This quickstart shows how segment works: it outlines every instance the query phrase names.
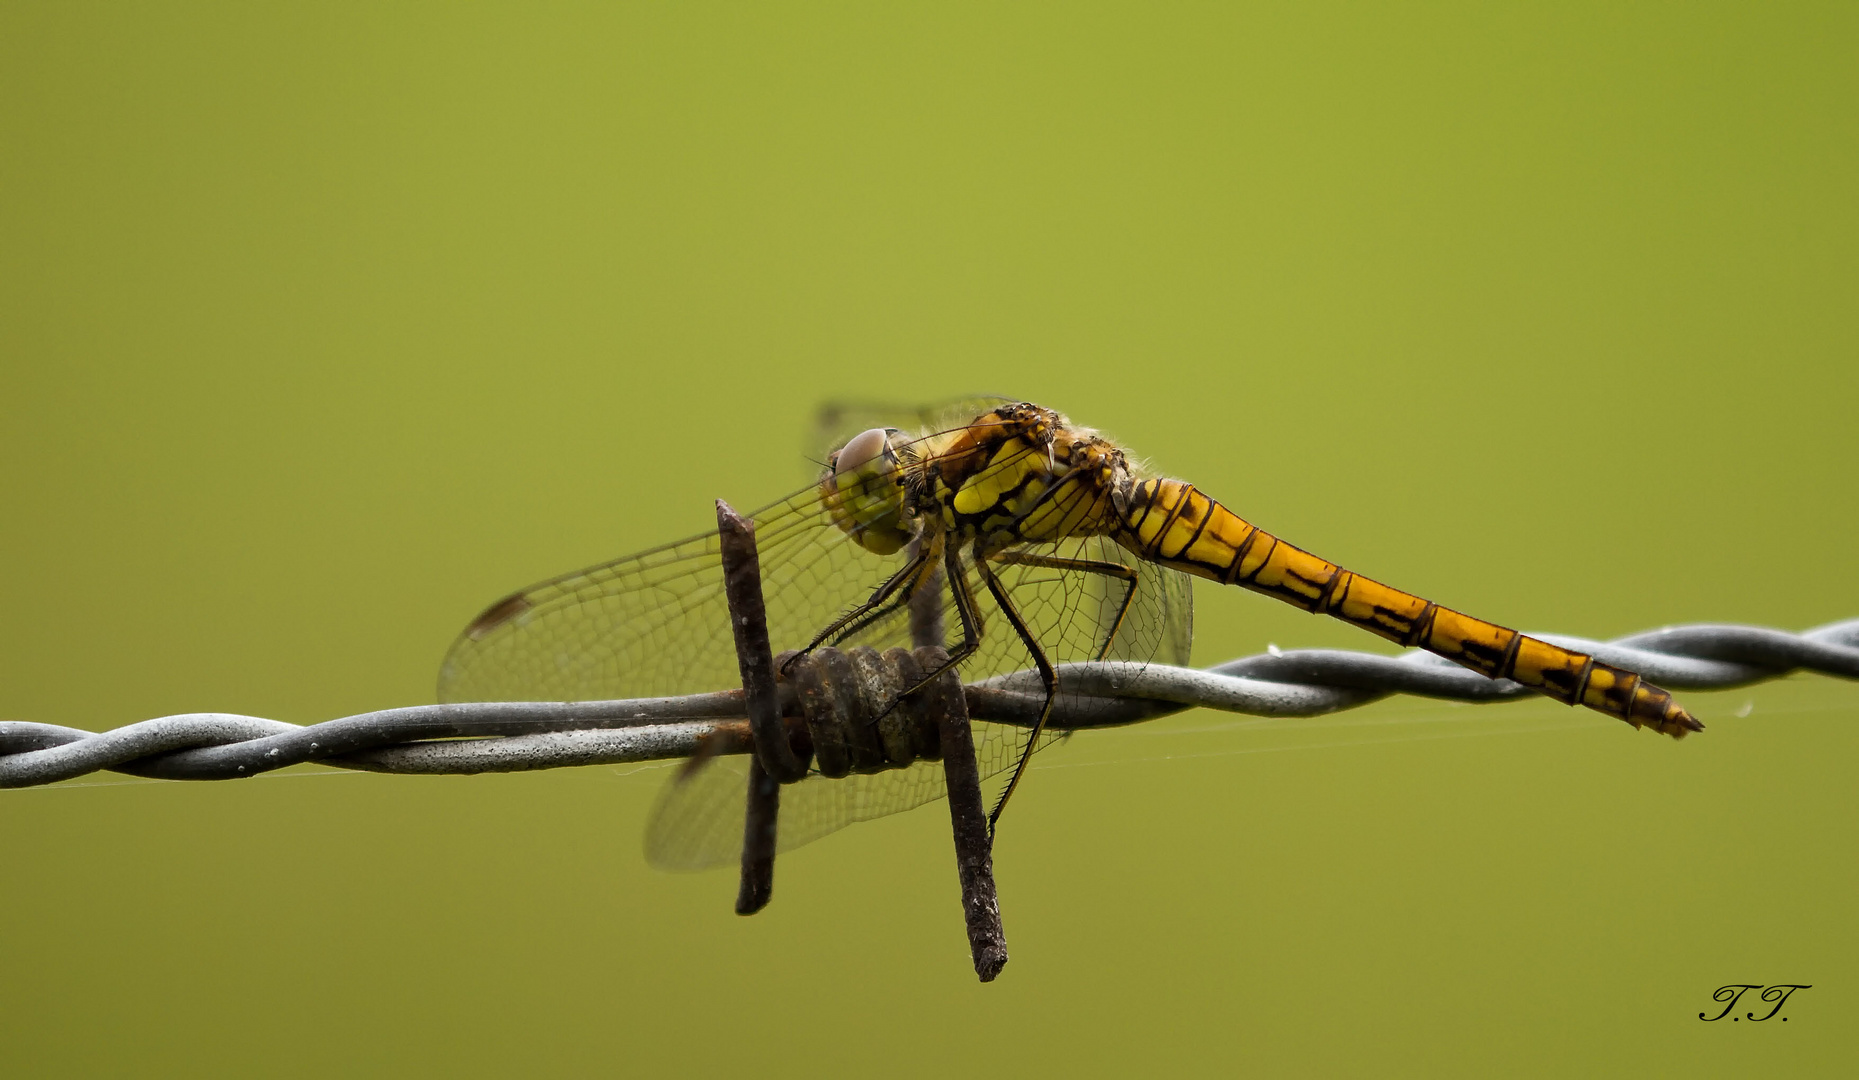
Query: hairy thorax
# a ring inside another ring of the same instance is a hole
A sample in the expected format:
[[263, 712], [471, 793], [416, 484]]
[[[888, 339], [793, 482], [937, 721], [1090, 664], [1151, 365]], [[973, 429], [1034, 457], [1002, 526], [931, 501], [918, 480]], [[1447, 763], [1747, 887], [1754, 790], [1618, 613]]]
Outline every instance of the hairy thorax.
[[997, 409], [945, 437], [942, 445], [928, 445], [913, 464], [908, 464], [910, 503], [920, 521], [943, 532], [948, 543], [977, 545], [984, 555], [1017, 544], [1037, 544], [1108, 533], [1117, 528], [1117, 504], [1131, 482], [1124, 452], [1093, 432], [1070, 427], [1058, 413], [1026, 403]]

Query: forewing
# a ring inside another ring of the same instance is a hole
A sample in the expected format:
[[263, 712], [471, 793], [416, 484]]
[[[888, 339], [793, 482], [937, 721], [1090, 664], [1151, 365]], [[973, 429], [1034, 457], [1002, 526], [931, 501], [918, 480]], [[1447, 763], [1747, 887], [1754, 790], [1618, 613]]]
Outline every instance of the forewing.
[[[677, 695], [741, 685], [727, 609], [717, 535], [711, 532], [546, 581], [495, 603], [455, 641], [442, 666], [438, 696], [445, 701], [549, 700], [599, 700]], [[829, 519], [816, 486], [753, 512], [771, 640], [776, 650], [804, 647], [836, 615], [864, 599], [901, 564], [901, 556], [877, 556], [853, 544]]]

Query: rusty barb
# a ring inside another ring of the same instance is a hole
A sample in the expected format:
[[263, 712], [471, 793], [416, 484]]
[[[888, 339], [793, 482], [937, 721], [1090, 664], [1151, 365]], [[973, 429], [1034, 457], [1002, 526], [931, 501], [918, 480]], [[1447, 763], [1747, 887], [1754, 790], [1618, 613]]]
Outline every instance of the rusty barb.
[[[738, 911], [752, 914], [770, 901], [781, 784], [814, 774], [830, 777], [940, 759], [945, 769], [964, 908], [977, 974], [989, 981], [1006, 961], [970, 721], [1031, 727], [1045, 699], [1037, 672], [1019, 672], [962, 686], [952, 671], [898, 699], [945, 659], [940, 612], [932, 605], [912, 606], [913, 650], [819, 649], [804, 658], [770, 653], [752, 525], [719, 502], [719, 531], [743, 688], [667, 698], [612, 701], [460, 703], [388, 709], [305, 726], [234, 714], [198, 713], [162, 717], [100, 732], [22, 721], [0, 721], [0, 788], [54, 784], [101, 770], [172, 780], [240, 779], [303, 763], [406, 775], [505, 772], [729, 754], [752, 754]], [[1322, 649], [1269, 652], [1199, 670], [1120, 661], [1060, 665], [1060, 697], [1047, 727], [1060, 732], [1129, 724], [1199, 707], [1270, 717], [1314, 716], [1349, 709], [1397, 693], [1479, 704], [1537, 695], [1514, 681], [1493, 680], [1422, 651], [1393, 656]], [[1859, 618], [1800, 632], [1732, 624], [1678, 625], [1606, 642], [1549, 634], [1532, 635], [1637, 673], [1672, 691], [1728, 689], [1804, 670], [1859, 680]]]
[[[963, 688], [941, 642], [941, 622], [912, 607], [913, 650], [860, 648], [771, 655], [752, 523], [719, 499], [717, 516], [726, 589], [754, 755], [745, 794], [746, 809], [737, 914], [758, 912], [771, 899], [778, 826], [780, 785], [804, 779], [815, 769], [827, 779], [906, 766], [920, 760], [943, 762], [964, 915], [974, 967], [981, 982], [993, 981], [1008, 960], [991, 862], [991, 841]], [[801, 713], [791, 725], [783, 719], [780, 682], [790, 682]]]

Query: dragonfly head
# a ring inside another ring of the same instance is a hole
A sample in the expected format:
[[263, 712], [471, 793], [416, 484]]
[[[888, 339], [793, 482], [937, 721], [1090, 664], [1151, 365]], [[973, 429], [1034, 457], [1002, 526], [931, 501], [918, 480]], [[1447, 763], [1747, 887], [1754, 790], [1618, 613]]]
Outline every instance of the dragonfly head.
[[829, 457], [829, 470], [821, 485], [825, 503], [834, 523], [867, 550], [883, 555], [893, 554], [912, 538], [913, 532], [906, 524], [904, 512], [904, 470], [894, 442], [902, 433], [896, 428], [875, 428], [860, 433]]

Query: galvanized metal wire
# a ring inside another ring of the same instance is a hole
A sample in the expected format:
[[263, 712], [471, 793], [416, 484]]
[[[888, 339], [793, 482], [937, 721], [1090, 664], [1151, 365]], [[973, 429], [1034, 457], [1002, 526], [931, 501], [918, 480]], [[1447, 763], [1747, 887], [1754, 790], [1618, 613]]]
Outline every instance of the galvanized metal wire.
[[[237, 779], [307, 762], [356, 770], [412, 774], [457, 774], [518, 771], [687, 757], [699, 752], [744, 753], [752, 748], [740, 690], [670, 698], [574, 703], [469, 703], [395, 708], [304, 726], [255, 717], [216, 713], [175, 714], [98, 733], [38, 722], [0, 721], [0, 789], [51, 784], [103, 770], [176, 780]], [[1072, 664], [1060, 667], [1061, 699], [1050, 726], [1070, 730], [1134, 723], [1197, 706], [1267, 717], [1313, 716], [1348, 709], [1395, 693], [1466, 702], [1493, 702], [1534, 694], [1509, 680], [1491, 680], [1422, 651], [1389, 656], [1334, 649], [1272, 651], [1201, 669], [1113, 662]], [[1797, 633], [1738, 624], [1694, 624], [1670, 627], [1604, 642], [1553, 634], [1533, 635], [1635, 672], [1673, 692], [1733, 688], [1804, 670], [1859, 680], [1859, 618]], [[975, 720], [1025, 725], [1035, 719], [1042, 700], [1035, 674], [1022, 671], [964, 687]]]

